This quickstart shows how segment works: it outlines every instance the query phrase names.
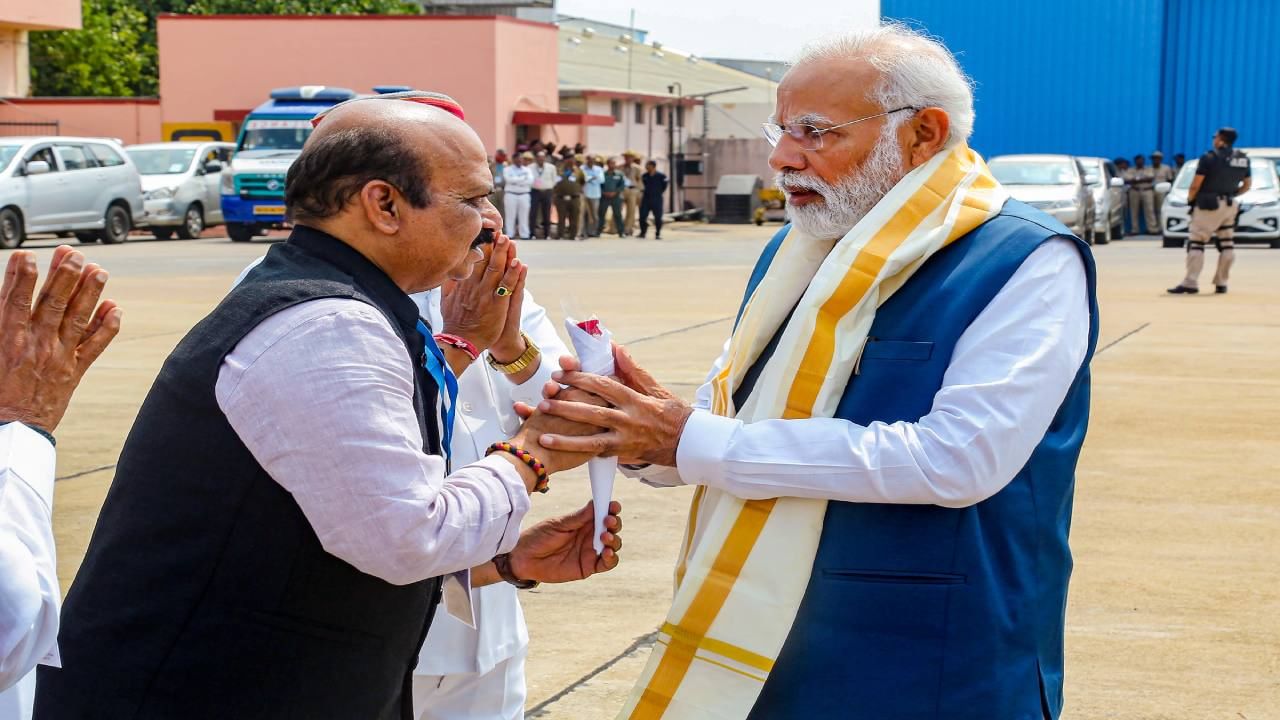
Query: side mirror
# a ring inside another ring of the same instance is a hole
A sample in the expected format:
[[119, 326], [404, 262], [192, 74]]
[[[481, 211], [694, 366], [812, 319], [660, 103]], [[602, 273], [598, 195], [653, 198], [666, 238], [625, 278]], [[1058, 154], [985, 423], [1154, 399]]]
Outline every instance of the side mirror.
[[25, 162], [25, 173], [28, 175], [36, 175], [49, 173], [51, 169], [47, 161], [37, 160], [33, 160]]
[[1123, 179], [1119, 177], [1112, 177], [1109, 183], [1110, 187], [1123, 187], [1124, 183]]
[[1155, 185], [1155, 191], [1164, 194], [1168, 194], [1172, 188], [1172, 184], [1168, 182], [1162, 182]]
[[218, 173], [222, 171], [223, 165], [217, 161], [210, 161], [204, 164], [203, 169], [207, 173]]

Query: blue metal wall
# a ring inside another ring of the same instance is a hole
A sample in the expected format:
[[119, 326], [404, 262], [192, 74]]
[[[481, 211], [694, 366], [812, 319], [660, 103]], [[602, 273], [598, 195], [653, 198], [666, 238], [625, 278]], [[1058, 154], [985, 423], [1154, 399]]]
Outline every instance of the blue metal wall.
[[1167, 0], [1164, 69], [1159, 135], [1162, 146], [1192, 155], [1206, 151], [1216, 129], [1225, 125], [1238, 129], [1240, 146], [1280, 146], [1280, 34], [1280, 3], [1275, 0]]
[[1241, 145], [1280, 145], [1280, 42], [1280, 3], [1276, 0], [996, 0], [881, 0], [882, 17], [920, 27], [943, 40], [975, 82], [975, 129], [971, 144], [984, 155], [1024, 152], [1055, 152], [1112, 157], [1163, 150], [1169, 158], [1177, 151], [1194, 156], [1208, 148], [1211, 134], [1222, 124], [1239, 128]]

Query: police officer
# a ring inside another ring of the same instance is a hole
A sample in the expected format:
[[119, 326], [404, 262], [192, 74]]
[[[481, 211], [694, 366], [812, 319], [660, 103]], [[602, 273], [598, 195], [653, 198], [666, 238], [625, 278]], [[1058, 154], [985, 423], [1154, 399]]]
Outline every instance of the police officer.
[[578, 165], [575, 157], [571, 156], [563, 161], [560, 173], [560, 178], [554, 186], [554, 202], [557, 215], [558, 238], [564, 240], [573, 240], [579, 237], [579, 224], [582, 212], [582, 196], [585, 183], [585, 175]]
[[1183, 282], [1167, 291], [1173, 294], [1194, 294], [1198, 292], [1198, 279], [1204, 264], [1205, 246], [1211, 236], [1217, 234], [1219, 255], [1214, 281], [1216, 293], [1227, 293], [1228, 275], [1234, 260], [1233, 232], [1239, 207], [1235, 198], [1249, 190], [1251, 183], [1249, 160], [1244, 153], [1233, 148], [1238, 133], [1232, 128], [1222, 127], [1215, 136], [1212, 150], [1200, 157], [1194, 178], [1188, 192], [1188, 202], [1193, 208], [1190, 225], [1186, 264], [1187, 274]]
[[1156, 222], [1154, 210], [1154, 171], [1145, 165], [1145, 157], [1137, 154], [1134, 159], [1134, 165], [1127, 179], [1129, 186], [1129, 205], [1130, 223], [1134, 234], [1141, 234], [1139, 220], [1145, 220], [1145, 229], [1148, 234], [1156, 232]]
[[[1122, 157], [1116, 157], [1113, 162], [1117, 169], [1119, 176], [1125, 184], [1123, 190], [1120, 194], [1122, 207], [1122, 218], [1128, 218], [1129, 214], [1129, 193], [1130, 183], [1133, 177], [1132, 169], [1130, 167], [1128, 160]], [[1133, 228], [1126, 228], [1127, 234], [1137, 234], [1137, 230]]]
[[[1163, 153], [1158, 150], [1151, 153], [1152, 163], [1152, 170], [1154, 174], [1154, 182], [1157, 187], [1162, 183], [1172, 183], [1176, 174], [1173, 167], [1163, 163]], [[1166, 193], [1156, 189], [1155, 194], [1155, 212], [1158, 221]], [[1156, 232], [1154, 227], [1151, 232]]]

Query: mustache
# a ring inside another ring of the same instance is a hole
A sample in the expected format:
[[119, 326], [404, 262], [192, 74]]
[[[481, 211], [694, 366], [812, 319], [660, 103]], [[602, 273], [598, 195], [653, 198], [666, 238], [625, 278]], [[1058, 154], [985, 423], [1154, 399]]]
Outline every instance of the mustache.
[[818, 193], [825, 197], [829, 196], [834, 189], [831, 185], [817, 178], [796, 173], [780, 172], [775, 175], [775, 185], [785, 192], [809, 191]]

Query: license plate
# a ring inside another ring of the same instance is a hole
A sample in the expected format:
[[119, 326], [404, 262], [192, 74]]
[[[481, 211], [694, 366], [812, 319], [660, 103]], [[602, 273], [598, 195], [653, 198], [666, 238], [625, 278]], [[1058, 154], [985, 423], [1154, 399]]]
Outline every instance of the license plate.
[[282, 205], [260, 205], [254, 207], [253, 212], [254, 215], [269, 215], [276, 216], [285, 214], [285, 207]]

